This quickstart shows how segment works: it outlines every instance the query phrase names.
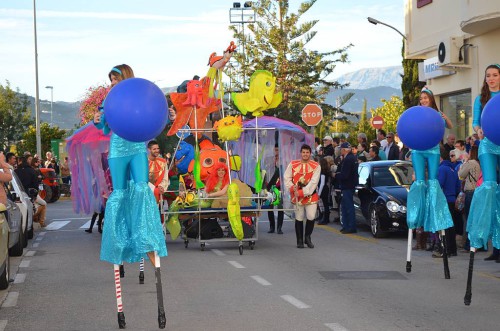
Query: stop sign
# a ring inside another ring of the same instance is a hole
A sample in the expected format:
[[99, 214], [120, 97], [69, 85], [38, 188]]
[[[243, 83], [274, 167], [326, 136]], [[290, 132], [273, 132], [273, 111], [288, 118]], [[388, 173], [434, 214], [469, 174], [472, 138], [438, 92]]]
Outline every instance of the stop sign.
[[302, 115], [302, 119], [306, 125], [310, 126], [314, 126], [318, 125], [321, 121], [323, 117], [323, 112], [321, 108], [316, 104], [307, 104], [302, 110], [301, 117]]
[[383, 127], [384, 123], [384, 121], [382, 117], [380, 116], [376, 116], [371, 119], [371, 126], [375, 129], [381, 129]]

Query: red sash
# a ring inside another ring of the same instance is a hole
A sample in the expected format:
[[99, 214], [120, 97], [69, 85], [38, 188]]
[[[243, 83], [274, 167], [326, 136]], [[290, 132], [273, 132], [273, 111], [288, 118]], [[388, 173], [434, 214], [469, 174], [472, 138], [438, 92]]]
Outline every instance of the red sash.
[[157, 203], [160, 199], [160, 192], [158, 188], [158, 187], [163, 180], [166, 172], [167, 163], [165, 159], [157, 157], [154, 161], [150, 160], [149, 161], [149, 180], [155, 187], [154, 191], [154, 195], [157, 201]]
[[292, 182], [297, 185], [298, 184], [299, 188], [296, 193], [293, 186], [290, 190], [291, 196], [291, 201], [293, 204], [304, 205], [318, 203], [319, 197], [316, 191], [311, 195], [305, 197], [301, 188], [306, 186], [311, 180], [313, 176], [315, 169], [320, 165], [316, 162], [311, 160], [304, 164], [301, 160], [295, 160], [291, 162], [292, 166]]

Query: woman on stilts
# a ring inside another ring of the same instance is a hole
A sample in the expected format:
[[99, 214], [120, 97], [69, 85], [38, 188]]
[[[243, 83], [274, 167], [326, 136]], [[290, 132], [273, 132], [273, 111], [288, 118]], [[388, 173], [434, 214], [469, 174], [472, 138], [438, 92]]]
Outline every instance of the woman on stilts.
[[499, 204], [500, 190], [498, 184], [497, 168], [500, 166], [500, 145], [495, 144], [485, 136], [482, 129], [481, 116], [484, 108], [488, 101], [496, 95], [500, 93], [500, 64], [493, 64], [486, 68], [483, 83], [481, 90], [481, 94], [476, 97], [473, 110], [473, 128], [481, 140], [478, 152], [483, 179], [483, 183], [479, 187], [475, 189], [470, 208], [467, 223], [467, 230], [470, 243], [470, 253], [469, 272], [466, 293], [464, 299], [465, 305], [470, 305], [471, 301], [471, 287], [474, 255], [477, 249], [484, 247], [487, 248], [487, 243], [491, 238], [494, 249], [500, 249], [500, 208]]
[[[112, 133], [110, 140], [110, 146], [108, 159], [112, 178], [113, 190], [106, 204], [106, 211], [104, 220], [105, 226], [103, 233], [100, 259], [114, 264], [115, 284], [119, 328], [122, 329], [126, 326], [122, 303], [122, 294], [120, 282], [120, 265], [124, 262], [135, 263], [148, 256], [155, 269], [157, 289], [158, 315], [159, 328], [164, 328], [166, 323], [163, 301], [160, 266], [160, 257], [167, 256], [167, 251], [158, 208], [153, 194], [148, 185], [148, 162], [145, 142], [131, 142]], [[112, 88], [123, 80], [135, 77], [129, 65], [122, 64], [112, 68], [108, 75]], [[106, 134], [110, 131], [103, 114], [99, 112], [94, 115], [94, 124]]]
[[[440, 148], [438, 144], [431, 148], [426, 150], [412, 150], [411, 159], [415, 173], [416, 179], [410, 188], [407, 199], [407, 222], [409, 230], [416, 229], [418, 230], [423, 227], [423, 231], [432, 233], [440, 231], [442, 235], [444, 266], [446, 279], [450, 278], [447, 260], [445, 234], [444, 230], [453, 226], [453, 222], [445, 196], [440, 186], [438, 179], [438, 171], [440, 160]], [[443, 125], [448, 128], [452, 128], [452, 123], [446, 115], [438, 110], [433, 93], [428, 89], [424, 87], [420, 95], [420, 105], [434, 109], [439, 112], [443, 120]], [[411, 262], [408, 256], [407, 261], [407, 272], [411, 272]], [[411, 249], [411, 233], [409, 233], [409, 246], [408, 255], [410, 255]], [[423, 238], [419, 236], [417, 240]]]

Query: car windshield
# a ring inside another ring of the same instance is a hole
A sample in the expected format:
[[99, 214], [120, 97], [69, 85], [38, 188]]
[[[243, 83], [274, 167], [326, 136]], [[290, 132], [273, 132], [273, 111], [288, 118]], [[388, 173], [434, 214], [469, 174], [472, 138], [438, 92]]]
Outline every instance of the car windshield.
[[412, 181], [413, 169], [411, 165], [409, 164], [400, 163], [382, 167], [377, 167], [373, 168], [373, 177], [372, 186], [394, 186], [411, 185]]

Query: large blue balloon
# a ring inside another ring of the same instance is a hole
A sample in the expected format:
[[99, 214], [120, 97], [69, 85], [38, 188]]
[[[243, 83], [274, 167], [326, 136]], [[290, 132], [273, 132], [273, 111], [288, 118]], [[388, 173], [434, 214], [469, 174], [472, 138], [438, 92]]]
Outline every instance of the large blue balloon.
[[412, 149], [423, 151], [431, 148], [437, 145], [442, 140], [445, 129], [445, 124], [443, 119], [439, 112], [432, 108], [421, 106], [415, 106], [406, 110], [400, 117], [397, 124], [397, 132], [401, 140], [404, 144]]
[[500, 122], [500, 95], [499, 93], [487, 102], [482, 112], [481, 117], [481, 127], [483, 130], [485, 136], [490, 140], [497, 145], [500, 145], [500, 128], [499, 130]]
[[166, 99], [161, 89], [151, 82], [145, 79], [139, 78], [131, 78], [123, 81], [114, 86], [109, 93], [105, 101], [104, 106], [105, 119], [111, 130], [123, 139], [134, 142], [144, 142], [159, 136], [169, 121], [168, 116], [168, 107]]

